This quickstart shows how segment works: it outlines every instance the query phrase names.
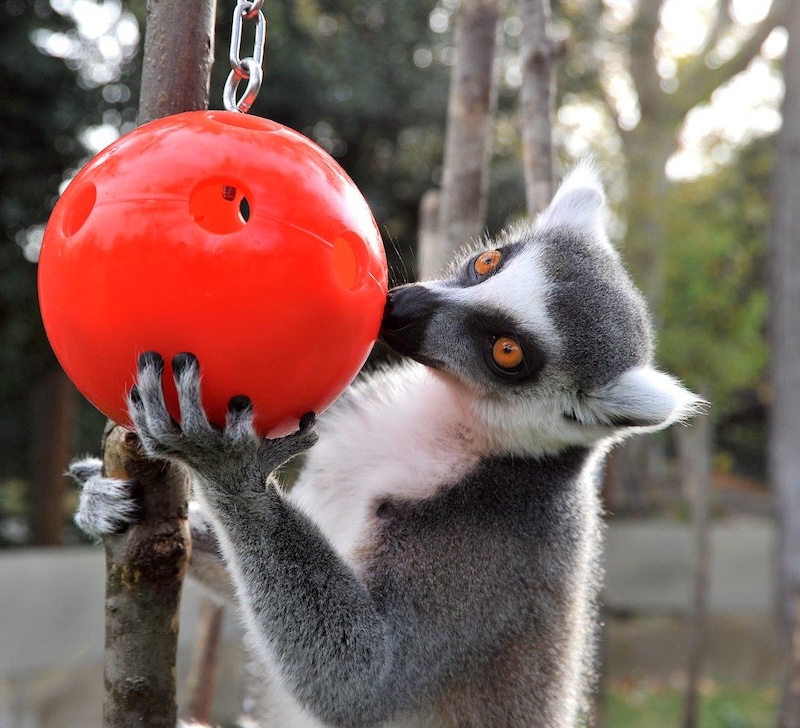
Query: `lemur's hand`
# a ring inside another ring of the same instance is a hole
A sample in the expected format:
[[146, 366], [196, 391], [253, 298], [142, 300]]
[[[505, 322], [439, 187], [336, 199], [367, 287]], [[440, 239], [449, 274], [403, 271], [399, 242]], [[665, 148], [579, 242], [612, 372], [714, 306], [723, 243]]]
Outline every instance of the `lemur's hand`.
[[74, 461], [70, 464], [68, 472], [81, 488], [78, 509], [74, 517], [75, 524], [86, 534], [98, 539], [124, 533], [128, 526], [139, 521], [141, 517], [140, 503], [135, 484], [131, 481], [102, 477], [102, 462], [96, 458], [86, 458]]
[[149, 352], [140, 356], [137, 383], [130, 393], [128, 403], [129, 413], [148, 455], [180, 462], [186, 465], [199, 476], [203, 490], [210, 489], [220, 494], [233, 494], [264, 490], [268, 476], [291, 457], [310, 448], [317, 440], [314, 413], [308, 413], [301, 418], [299, 431], [285, 437], [269, 439], [258, 436], [253, 425], [253, 409], [251, 401], [245, 395], [230, 399], [224, 430], [210, 424], [202, 407], [200, 389], [200, 372], [197, 357], [187, 353], [177, 355], [173, 360], [172, 365], [179, 400], [181, 424], [176, 423], [167, 412], [162, 389], [163, 359], [158, 353]]

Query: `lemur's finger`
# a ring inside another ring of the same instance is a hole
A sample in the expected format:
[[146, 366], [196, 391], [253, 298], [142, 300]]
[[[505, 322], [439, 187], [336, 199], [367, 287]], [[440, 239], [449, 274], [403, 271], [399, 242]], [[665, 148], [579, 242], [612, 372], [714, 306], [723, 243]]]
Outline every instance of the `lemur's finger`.
[[226, 418], [225, 434], [227, 438], [233, 441], [252, 440], [256, 440], [257, 438], [253, 422], [253, 405], [251, 399], [243, 395], [234, 396], [229, 402]]
[[83, 486], [90, 478], [102, 476], [102, 461], [97, 458], [86, 458], [73, 460], [68, 467], [67, 474], [75, 480], [78, 485]]
[[172, 361], [172, 366], [179, 402], [181, 422], [183, 433], [190, 437], [207, 434], [211, 429], [210, 425], [202, 405], [200, 379], [200, 369], [197, 357], [191, 353], [185, 352], [175, 356]]
[[313, 412], [308, 412], [301, 417], [299, 423], [299, 429], [293, 434], [288, 436], [303, 450], [310, 448], [318, 441], [319, 437], [315, 427], [316, 423], [316, 414]]
[[[153, 352], [145, 352], [139, 357], [137, 383], [135, 388], [131, 392], [130, 398], [136, 406], [137, 411], [143, 408], [146, 419], [144, 429], [137, 420], [137, 428], [142, 435], [146, 434], [158, 439], [175, 435], [179, 432], [176, 424], [169, 415], [164, 398], [162, 379], [164, 368], [164, 361], [160, 354]], [[140, 401], [141, 408], [135, 400], [137, 394]]]
[[300, 418], [299, 423], [299, 430], [301, 433], [306, 431], [314, 427], [316, 423], [316, 414], [313, 412], [307, 412]]

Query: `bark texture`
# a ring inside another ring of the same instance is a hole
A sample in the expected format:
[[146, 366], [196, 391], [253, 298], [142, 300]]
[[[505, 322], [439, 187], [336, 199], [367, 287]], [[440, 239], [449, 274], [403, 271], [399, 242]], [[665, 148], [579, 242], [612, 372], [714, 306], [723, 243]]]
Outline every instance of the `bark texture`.
[[487, 204], [488, 166], [491, 145], [493, 112], [496, 104], [496, 90], [494, 66], [498, 34], [499, 10], [498, 0], [462, 0], [456, 22], [456, 47], [457, 61], [453, 68], [449, 93], [439, 217], [441, 247], [431, 264], [436, 265], [466, 243], [481, 236], [484, 231]]
[[779, 527], [779, 574], [780, 606], [784, 628], [789, 631], [794, 613], [793, 602], [800, 583], [800, 450], [797, 439], [800, 428], [800, 312], [800, 241], [797, 232], [800, 228], [800, 2], [791, 4], [788, 26], [789, 36], [784, 71], [786, 93], [783, 104], [783, 126], [777, 141], [777, 162], [773, 179], [773, 219], [769, 258], [769, 290], [770, 298], [769, 331], [771, 358], [770, 376], [773, 398], [770, 414], [770, 429], [768, 451], [769, 478], [776, 501], [776, 511]]
[[182, 469], [165, 461], [145, 459], [137, 435], [120, 426], [110, 425], [105, 435], [103, 450], [104, 473], [107, 477], [133, 481], [141, 500], [142, 520], [128, 529], [123, 535], [106, 539], [105, 658], [104, 672], [106, 689], [103, 710], [103, 728], [132, 728], [137, 725], [152, 728], [174, 728], [177, 719], [175, 674], [178, 628], [178, 613], [182, 584], [188, 565], [191, 543], [187, 524], [189, 487], [188, 477]]
[[139, 123], [143, 124], [161, 117], [186, 111], [206, 109], [208, 105], [210, 73], [214, 55], [213, 43], [216, 0], [192, 0], [188, 2], [177, 2], [173, 0], [148, 0], [139, 112]]
[[551, 9], [549, 0], [519, 0], [518, 10], [523, 27], [520, 37], [523, 77], [520, 93], [520, 107], [522, 142], [522, 158], [525, 177], [526, 203], [529, 217], [533, 218], [547, 207], [554, 193], [554, 167], [552, 133], [552, 124], [555, 94], [555, 70], [560, 46], [551, 39], [550, 30]]
[[[188, 566], [191, 545], [187, 522], [189, 490], [188, 478], [183, 470], [164, 461], [145, 459], [136, 435], [123, 428], [109, 424], [102, 448], [106, 476], [135, 482], [141, 499], [142, 519], [122, 536], [106, 538], [106, 618], [104, 728], [174, 728], [177, 718], [175, 674], [178, 628], [178, 612], [183, 579]], [[207, 108], [216, 6], [215, 0], [149, 0], [148, 4], [139, 113], [140, 124], [171, 114]]]

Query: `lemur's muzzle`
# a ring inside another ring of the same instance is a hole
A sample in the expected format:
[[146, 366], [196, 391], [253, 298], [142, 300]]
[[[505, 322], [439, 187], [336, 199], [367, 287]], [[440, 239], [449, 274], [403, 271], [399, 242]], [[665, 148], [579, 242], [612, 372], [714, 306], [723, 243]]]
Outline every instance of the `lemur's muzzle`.
[[388, 294], [381, 326], [380, 339], [401, 354], [413, 357], [418, 354], [426, 331], [437, 305], [437, 294], [420, 284], [408, 284], [391, 289]]

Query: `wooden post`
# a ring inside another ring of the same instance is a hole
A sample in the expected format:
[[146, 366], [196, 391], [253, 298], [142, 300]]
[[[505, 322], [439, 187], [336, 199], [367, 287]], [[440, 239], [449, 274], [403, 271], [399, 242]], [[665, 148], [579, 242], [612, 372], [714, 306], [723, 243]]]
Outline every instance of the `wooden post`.
[[[106, 538], [106, 627], [104, 728], [174, 728], [177, 720], [175, 672], [180, 596], [191, 548], [187, 522], [189, 489], [188, 477], [182, 469], [163, 461], [145, 459], [137, 435], [110, 422], [104, 437], [103, 452], [105, 476], [134, 481], [141, 496], [142, 519], [122, 536]], [[215, 0], [149, 0], [148, 5], [139, 114], [140, 124], [174, 113], [207, 108], [215, 16]]]
[[[708, 606], [709, 575], [711, 554], [710, 533], [711, 478], [713, 446], [713, 420], [707, 415], [695, 419], [691, 426], [678, 428], [675, 433], [682, 469], [684, 491], [691, 501], [692, 521], [695, 545], [695, 559], [692, 609], [690, 619], [689, 639], [690, 639], [683, 721], [684, 728], [695, 728], [700, 723], [700, 693], [699, 688], [706, 645], [706, 626]], [[706, 394], [706, 387], [701, 387], [700, 394]]]
[[186, 688], [188, 698], [183, 713], [183, 718], [188, 721], [193, 721], [204, 724], [209, 723], [211, 719], [218, 663], [219, 646], [224, 613], [224, 607], [205, 596], [201, 603], [198, 630], [190, 665]]
[[528, 214], [532, 219], [548, 206], [554, 191], [554, 170], [552, 132], [552, 124], [555, 93], [555, 67], [561, 48], [550, 37], [550, 0], [520, 0], [518, 6], [522, 27], [520, 38], [523, 77], [520, 92], [520, 110], [522, 138], [522, 152]]
[[189, 489], [187, 476], [181, 468], [163, 461], [145, 459], [137, 434], [113, 423], [107, 428], [103, 449], [104, 473], [107, 477], [134, 481], [141, 498], [143, 519], [120, 536], [105, 539], [106, 557], [106, 621], [104, 674], [106, 690], [103, 708], [103, 728], [132, 728], [137, 725], [152, 728], [174, 728], [177, 719], [175, 673], [180, 595], [190, 553], [190, 541], [187, 522]]
[[138, 123], [142, 124], [171, 114], [207, 108], [211, 68], [214, 56], [213, 46], [216, 0], [148, 0]]
[[438, 226], [427, 223], [419, 250], [423, 277], [429, 277], [463, 245], [480, 236], [484, 232], [487, 202], [489, 156], [491, 149], [492, 118], [496, 102], [494, 62], [498, 34], [499, 0], [462, 0], [456, 20], [456, 60], [451, 77], [443, 165], [443, 181], [439, 197], [427, 197], [428, 204], [438, 204]]

